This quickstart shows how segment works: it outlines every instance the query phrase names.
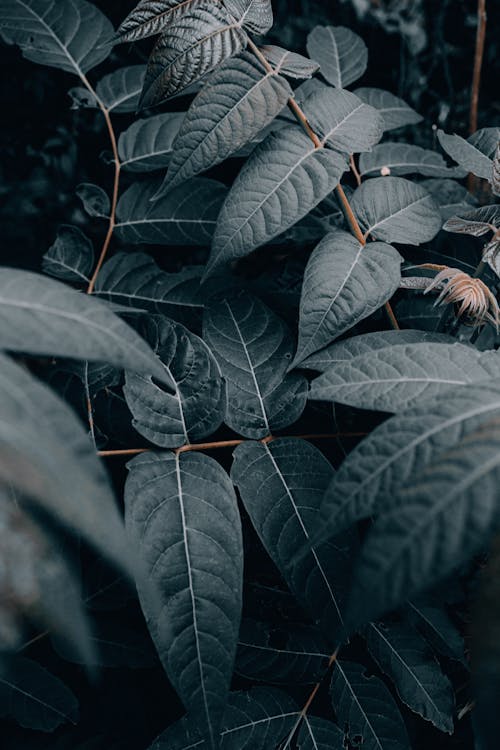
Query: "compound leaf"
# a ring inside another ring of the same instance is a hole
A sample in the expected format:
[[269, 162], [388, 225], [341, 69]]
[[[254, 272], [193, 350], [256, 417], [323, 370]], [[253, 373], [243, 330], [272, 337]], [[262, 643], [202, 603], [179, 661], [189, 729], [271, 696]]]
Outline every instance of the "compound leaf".
[[310, 57], [319, 63], [321, 75], [331, 84], [339, 88], [345, 88], [362, 76], [366, 69], [368, 60], [368, 50], [362, 39], [348, 28], [340, 26], [336, 27], [330, 26], [317, 26], [309, 34], [307, 40], [307, 50]]

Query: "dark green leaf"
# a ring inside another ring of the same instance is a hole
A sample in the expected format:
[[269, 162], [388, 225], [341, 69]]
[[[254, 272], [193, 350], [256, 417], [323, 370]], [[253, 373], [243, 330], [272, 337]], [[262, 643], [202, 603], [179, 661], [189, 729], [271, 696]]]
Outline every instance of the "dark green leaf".
[[200, 3], [200, 0], [141, 0], [121, 24], [117, 32], [118, 42], [130, 42], [135, 41], [162, 33], [167, 26]]
[[385, 131], [396, 129], [405, 126], [419, 123], [424, 119], [404, 101], [391, 93], [379, 88], [360, 87], [353, 91], [361, 100], [378, 110], [381, 114], [383, 118]]
[[466, 234], [479, 237], [490, 232], [496, 233], [500, 228], [500, 205], [490, 205], [479, 208], [463, 212], [450, 218], [443, 227], [444, 230], [455, 233]]
[[225, 4], [229, 11], [236, 19], [242, 23], [243, 27], [252, 33], [260, 35], [265, 34], [270, 30], [273, 24], [273, 16], [271, 0], [225, 0]]
[[316, 26], [307, 38], [307, 50], [310, 57], [319, 63], [322, 76], [331, 84], [339, 88], [345, 88], [362, 76], [366, 69], [368, 58], [368, 50], [362, 39], [348, 28], [340, 26], [336, 27], [330, 26]]
[[478, 177], [488, 180], [492, 180], [493, 160], [495, 150], [500, 139], [500, 128], [491, 127], [478, 130], [466, 140], [460, 136], [447, 134], [438, 129], [438, 138], [443, 149], [461, 166]]
[[69, 225], [63, 225], [59, 227], [57, 237], [55, 242], [43, 257], [42, 266], [44, 272], [62, 280], [87, 284], [94, 265], [94, 252], [92, 242], [79, 228]]
[[466, 176], [466, 172], [460, 168], [451, 168], [447, 166], [442, 156], [437, 152], [409, 144], [393, 142], [385, 142], [378, 145], [369, 153], [361, 154], [359, 164], [361, 175], [367, 177], [377, 176], [417, 174], [430, 177], [451, 177], [458, 178]]
[[344, 733], [332, 722], [315, 716], [305, 715], [297, 740], [298, 744], [298, 750], [344, 750], [345, 746], [344, 739]]
[[267, 45], [260, 48], [260, 50], [267, 60], [273, 67], [276, 73], [295, 79], [310, 79], [319, 69], [319, 64], [315, 61], [298, 54], [274, 45]]
[[99, 186], [88, 183], [81, 183], [76, 190], [76, 195], [80, 198], [87, 213], [92, 217], [108, 218], [111, 212], [111, 206], [109, 198], [105, 191]]
[[164, 169], [169, 165], [173, 150], [173, 145], [184, 117], [184, 113], [164, 113], [149, 118], [136, 121], [124, 132], [120, 136], [118, 143], [119, 154], [122, 168], [134, 172], [149, 172]]
[[413, 625], [417, 628], [436, 651], [450, 658], [465, 663], [465, 651], [464, 642], [457, 628], [445, 610], [444, 606], [440, 606], [429, 599], [419, 598], [407, 603], [407, 610], [408, 616]]
[[146, 65], [135, 65], [121, 68], [103, 77], [98, 83], [96, 89], [96, 93], [104, 105], [110, 112], [121, 113], [135, 112], [137, 110], [144, 82], [146, 70]]
[[[92, 635], [92, 641], [94, 648], [93, 660], [90, 662], [97, 667], [114, 668], [126, 668], [133, 669], [150, 668], [157, 665], [157, 656], [150, 642], [145, 634], [137, 631], [116, 618], [116, 620], [104, 621], [96, 626]], [[64, 659], [77, 664], [84, 663], [79, 655], [72, 649], [58, 639], [52, 637], [52, 644], [59, 655]]]

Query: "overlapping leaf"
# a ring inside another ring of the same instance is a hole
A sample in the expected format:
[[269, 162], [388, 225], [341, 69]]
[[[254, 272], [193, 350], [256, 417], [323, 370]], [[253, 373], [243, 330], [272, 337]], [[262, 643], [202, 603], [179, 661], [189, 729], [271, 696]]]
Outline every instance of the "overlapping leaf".
[[462, 185], [452, 179], [446, 178], [428, 179], [422, 181], [421, 184], [432, 196], [439, 205], [442, 218], [445, 221], [457, 213], [471, 210], [475, 204], [475, 200], [464, 185]]
[[92, 243], [88, 237], [77, 227], [69, 225], [61, 225], [58, 230], [56, 241], [43, 257], [42, 268], [47, 274], [66, 281], [88, 284], [90, 275], [94, 265], [94, 252]]
[[100, 186], [89, 183], [82, 183], [76, 188], [76, 193], [82, 202], [84, 208], [88, 215], [94, 218], [108, 218], [111, 212], [111, 203], [108, 195]]
[[442, 228], [447, 231], [479, 237], [490, 232], [496, 233], [500, 227], [500, 205], [494, 204], [463, 212], [450, 218]]
[[459, 178], [466, 176], [466, 172], [460, 168], [449, 168], [439, 153], [413, 145], [394, 142], [385, 142], [378, 145], [369, 153], [361, 154], [359, 164], [361, 175], [366, 177], [377, 176], [419, 174], [424, 176], [440, 178], [449, 177]]
[[316, 716], [305, 715], [297, 740], [297, 746], [298, 750], [342, 750], [345, 748], [344, 739], [344, 733], [332, 722]]
[[284, 323], [261, 302], [244, 290], [222, 299], [215, 299], [205, 308], [204, 325], [204, 338], [217, 360], [227, 383], [228, 401], [225, 422], [239, 434], [252, 439], [262, 438], [295, 422], [304, 411], [307, 395], [307, 383], [304, 377], [295, 374], [285, 375], [292, 355], [293, 343], [290, 333]]
[[358, 322], [371, 314], [380, 307], [392, 296], [399, 286], [401, 258], [394, 248], [383, 243], [371, 243], [365, 247], [345, 231], [336, 230], [325, 237], [313, 252], [306, 268], [301, 300], [298, 349], [291, 367], [299, 365], [302, 360], [324, 347]]
[[378, 110], [381, 114], [383, 118], [385, 131], [396, 129], [408, 125], [416, 124], [422, 121], [423, 117], [414, 110], [403, 100], [389, 92], [378, 88], [363, 87], [355, 89], [354, 92], [361, 100]]
[[234, 489], [227, 475], [215, 460], [203, 454], [149, 454], [136, 457], [129, 465], [130, 471], [125, 490], [126, 524], [131, 538], [143, 555], [150, 577], [160, 590], [160, 603], [139, 587], [141, 602], [153, 639], [166, 672], [210, 748], [217, 748], [237, 643], [241, 607], [243, 558], [240, 521]]
[[224, 0], [226, 6], [233, 17], [239, 20], [244, 28], [255, 34], [261, 35], [267, 33], [273, 25], [273, 14], [271, 0]]
[[166, 168], [170, 162], [174, 142], [184, 117], [184, 113], [165, 113], [137, 121], [121, 134], [118, 143], [118, 149], [122, 168], [134, 172], [150, 172]]
[[221, 210], [212, 244], [212, 252], [206, 273], [213, 273], [216, 268], [237, 258], [247, 255], [253, 250], [278, 236], [306, 215], [326, 197], [335, 188], [347, 166], [346, 158], [333, 151], [316, 148], [310, 139], [295, 126], [288, 126], [269, 136], [257, 147], [237, 178]]
[[117, 32], [118, 42], [130, 42], [145, 38], [162, 33], [166, 27], [198, 4], [201, 0], [141, 0], [121, 24]]
[[319, 69], [319, 64], [315, 61], [291, 51], [282, 48], [275, 45], [265, 45], [260, 48], [262, 53], [273, 67], [276, 73], [298, 79], [310, 79]]
[[440, 606], [428, 598], [420, 597], [407, 603], [407, 611], [409, 619], [414, 626], [425, 638], [436, 652], [441, 653], [450, 658], [464, 663], [464, 656], [465, 650], [464, 641], [457, 628], [446, 611], [445, 606]]
[[98, 83], [96, 89], [96, 93], [105, 106], [110, 112], [121, 113], [135, 112], [138, 107], [146, 72], [146, 65], [135, 65], [121, 68], [103, 77]]
[[348, 28], [340, 26], [336, 27], [330, 26], [316, 26], [307, 38], [307, 50], [310, 57], [319, 63], [322, 76], [331, 84], [339, 88], [345, 88], [362, 76], [366, 69], [368, 58], [368, 50], [362, 39]]
[[500, 128], [491, 127], [478, 130], [466, 140], [459, 136], [446, 134], [442, 130], [438, 130], [438, 138], [442, 147], [459, 165], [480, 178], [492, 180], [493, 158], [500, 136]]
[[351, 203], [352, 208], [366, 235], [383, 241], [417, 245], [432, 240], [442, 226], [441, 217], [438, 206], [432, 197], [422, 186], [399, 177], [378, 177], [364, 183], [354, 192]]

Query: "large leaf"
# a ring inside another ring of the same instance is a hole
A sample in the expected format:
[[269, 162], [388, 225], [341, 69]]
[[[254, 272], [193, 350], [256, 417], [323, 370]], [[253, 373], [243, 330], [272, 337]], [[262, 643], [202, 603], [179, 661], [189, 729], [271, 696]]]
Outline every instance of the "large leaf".
[[197, 441], [214, 433], [223, 422], [226, 403], [225, 387], [217, 362], [203, 340], [179, 324], [160, 316], [151, 316], [144, 324], [144, 336], [165, 366], [170, 381], [168, 389], [160, 387], [152, 378], [127, 372], [124, 394], [133, 417], [133, 425], [138, 432], [155, 444], [165, 448], [173, 448]]
[[140, 103], [141, 108], [156, 106], [181, 91], [213, 70], [226, 59], [237, 54], [246, 46], [247, 36], [242, 27], [242, 20], [235, 20], [221, 4], [214, 4], [212, 0], [201, 0], [176, 20], [170, 23], [156, 44], [150, 56]]
[[[386, 509], [374, 525], [366, 540], [357, 564], [355, 580], [351, 592], [349, 619], [352, 625], [375, 618], [444, 578], [488, 544], [492, 536], [500, 528], [500, 514], [498, 508], [498, 486], [500, 479], [500, 433], [497, 419], [458, 440], [453, 440], [454, 447], [418, 466], [404, 486], [396, 485]], [[489, 412], [483, 421], [497, 408], [496, 403], [491, 403]], [[427, 437], [426, 445], [427, 451], [433, 441]], [[462, 422], [468, 418], [464, 414]]]
[[410, 750], [410, 745], [405, 726], [397, 706], [387, 688], [379, 678], [366, 676], [364, 667], [353, 662], [337, 661], [333, 672], [330, 691], [338, 722], [342, 725], [347, 725], [347, 735], [354, 746], [362, 744], [363, 750]]
[[442, 223], [438, 205], [430, 195], [422, 186], [399, 177], [379, 177], [364, 183], [355, 191], [350, 204], [366, 236], [372, 235], [376, 239], [391, 242], [416, 245], [432, 240], [440, 229]]
[[118, 147], [121, 165], [124, 169], [134, 172], [150, 172], [166, 168], [170, 162], [174, 142], [184, 117], [184, 113], [166, 113], [137, 121], [121, 134], [118, 143]]
[[385, 142], [378, 145], [369, 153], [363, 153], [360, 157], [359, 166], [361, 175], [365, 177], [395, 175], [418, 174], [429, 177], [451, 177], [458, 178], [466, 176], [465, 171], [460, 168], [451, 168], [447, 166], [443, 158], [439, 153], [413, 145], [394, 142]]
[[305, 273], [301, 299], [298, 348], [292, 367], [296, 366], [308, 356], [321, 349], [357, 323], [377, 310], [393, 295], [399, 286], [401, 257], [392, 246], [379, 242], [370, 243], [364, 246], [344, 230], [336, 230], [325, 237], [311, 255]]
[[117, 207], [117, 218], [116, 233], [123, 241], [135, 244], [144, 243], [175, 246], [182, 245], [209, 245], [215, 228], [218, 214], [227, 192], [225, 186], [214, 180], [203, 178], [195, 178], [179, 186], [159, 200], [152, 202], [160, 184], [156, 179], [146, 182], [135, 182], [121, 197]]
[[452, 344], [434, 343], [417, 343], [390, 347], [360, 355], [347, 362], [334, 365], [312, 383], [310, 398], [323, 401], [332, 401], [356, 407], [396, 413], [425, 398], [439, 395], [451, 387], [484, 381], [500, 377], [500, 358], [497, 353], [483, 355], [476, 349], [456, 343]]
[[146, 67], [145, 65], [135, 65], [121, 68], [103, 77], [98, 83], [96, 89], [96, 93], [105, 106], [110, 112], [121, 113], [135, 112], [137, 110], [144, 82]]
[[43, 257], [42, 266], [44, 272], [62, 280], [80, 283], [88, 284], [94, 265], [94, 252], [91, 240], [77, 227], [69, 225], [63, 225], [59, 227], [56, 240]]
[[335, 188], [347, 166], [346, 158], [333, 151], [316, 148], [310, 139], [295, 126], [288, 126], [266, 138], [254, 151], [237, 178], [221, 210], [213, 240], [212, 253], [207, 268], [207, 274], [213, 273], [219, 266], [249, 254], [253, 250], [278, 236], [306, 215], [326, 197]]
[[459, 136], [446, 134], [442, 130], [438, 130], [438, 137], [442, 147], [459, 165], [480, 178], [492, 180], [493, 158], [500, 136], [500, 128], [491, 127], [478, 130], [466, 140]]
[[117, 32], [118, 42], [130, 42], [145, 38], [162, 33], [166, 27], [198, 4], [201, 0], [141, 0], [121, 24]]
[[279, 438], [267, 444], [248, 442], [241, 445], [235, 450], [231, 478], [237, 487], [248, 514], [266, 550], [275, 563], [293, 594], [307, 609], [315, 621], [320, 621], [326, 635], [332, 637], [343, 627], [342, 607], [348, 585], [349, 556], [355, 543], [355, 536], [345, 536], [320, 547], [311, 548], [297, 561], [296, 551], [310, 543], [312, 533], [319, 522], [319, 508], [325, 490], [333, 475], [333, 468], [320, 451], [306, 441], [294, 438]]
[[307, 40], [307, 50], [310, 57], [319, 63], [322, 76], [331, 84], [339, 88], [345, 88], [362, 76], [366, 69], [368, 58], [368, 50], [362, 39], [348, 28], [340, 26], [336, 27], [330, 26], [317, 26], [309, 34]]
[[298, 750], [344, 750], [345, 746], [344, 739], [344, 733], [332, 722], [315, 716], [305, 715], [297, 740], [297, 746]]
[[416, 124], [422, 121], [423, 117], [414, 110], [403, 100], [389, 92], [378, 88], [362, 87], [355, 89], [354, 92], [361, 100], [378, 110], [383, 118], [385, 131], [396, 129], [407, 125]]
[[174, 144], [174, 152], [164, 186], [165, 191], [221, 162], [259, 134], [281, 111], [292, 94], [292, 90], [286, 80], [266, 70], [253, 54], [245, 53], [224, 63], [211, 77], [191, 105]]
[[383, 119], [377, 110], [366, 104], [354, 94], [346, 90], [329, 88], [325, 91], [314, 92], [305, 100], [304, 109], [312, 128], [321, 139], [323, 144], [327, 143], [336, 150], [348, 154], [366, 151], [370, 150], [381, 138], [383, 133]]
[[429, 646], [413, 628], [403, 623], [370, 623], [366, 629], [366, 634], [368, 649], [382, 671], [389, 676], [395, 685], [400, 698], [410, 708], [444, 732], [453, 733], [454, 694], [452, 686], [448, 678], [442, 671]]
[[[287, 694], [276, 689], [258, 687], [246, 692], [235, 692], [229, 694], [220, 735], [220, 750], [269, 750], [277, 745], [295, 726], [298, 716], [297, 706]], [[154, 741], [148, 750], [208, 750], [208, 746], [188, 717], [170, 727]]]
[[240, 621], [243, 557], [240, 521], [234, 489], [227, 475], [215, 460], [202, 454], [186, 453], [177, 455], [152, 453], [139, 456], [129, 464], [130, 473], [125, 488], [126, 523], [131, 539], [143, 555], [150, 577], [160, 590], [160, 604], [139, 586], [141, 602], [154, 641], [164, 668], [186, 707], [198, 723], [209, 747], [216, 749], [232, 672]]
[[227, 381], [228, 401], [225, 422], [238, 434], [254, 439], [266, 437], [275, 430], [284, 428], [296, 421], [304, 411], [307, 395], [307, 381], [297, 374], [285, 375], [292, 354], [293, 343], [290, 333], [284, 323], [259, 300], [243, 290], [225, 298], [213, 300], [205, 309], [204, 324], [204, 339], [217, 359], [223, 375]]
[[231, 14], [242, 23], [243, 27], [249, 30], [251, 33], [261, 35], [267, 33], [273, 25], [273, 14], [271, 0], [224, 0], [226, 6]]
[[113, 34], [112, 24], [95, 5], [85, 0], [73, 0], [61, 3], [60, 0], [2, 0], [0, 7], [0, 34], [7, 43], [19, 45], [24, 57], [34, 62], [64, 70], [82, 76], [109, 56], [111, 49], [110, 41]]
[[0, 716], [13, 719], [23, 727], [45, 732], [51, 732], [68, 722], [76, 725], [79, 713], [78, 702], [74, 694], [62, 681], [35, 662], [27, 658], [17, 657], [11, 664], [10, 670], [4, 675], [0, 675]]
[[4, 268], [0, 277], [0, 350], [17, 351], [106, 362], [120, 368], [147, 373], [163, 380], [165, 376], [163, 367], [146, 343], [101, 301], [80, 293], [59, 282], [28, 271]]

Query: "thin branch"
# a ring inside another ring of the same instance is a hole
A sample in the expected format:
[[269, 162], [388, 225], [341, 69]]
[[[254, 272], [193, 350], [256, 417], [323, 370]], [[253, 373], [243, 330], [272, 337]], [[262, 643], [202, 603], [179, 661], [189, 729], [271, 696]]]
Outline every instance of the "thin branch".
[[350, 154], [350, 163], [351, 169], [355, 177], [358, 187], [362, 184], [362, 180], [361, 175], [357, 167], [356, 162], [354, 156], [354, 154]]
[[484, 55], [487, 21], [486, 4], [486, 0], [478, 0], [477, 15], [477, 27], [475, 53], [472, 86], [471, 93], [469, 129], [470, 134], [474, 133], [478, 128], [478, 109], [482, 68]]

